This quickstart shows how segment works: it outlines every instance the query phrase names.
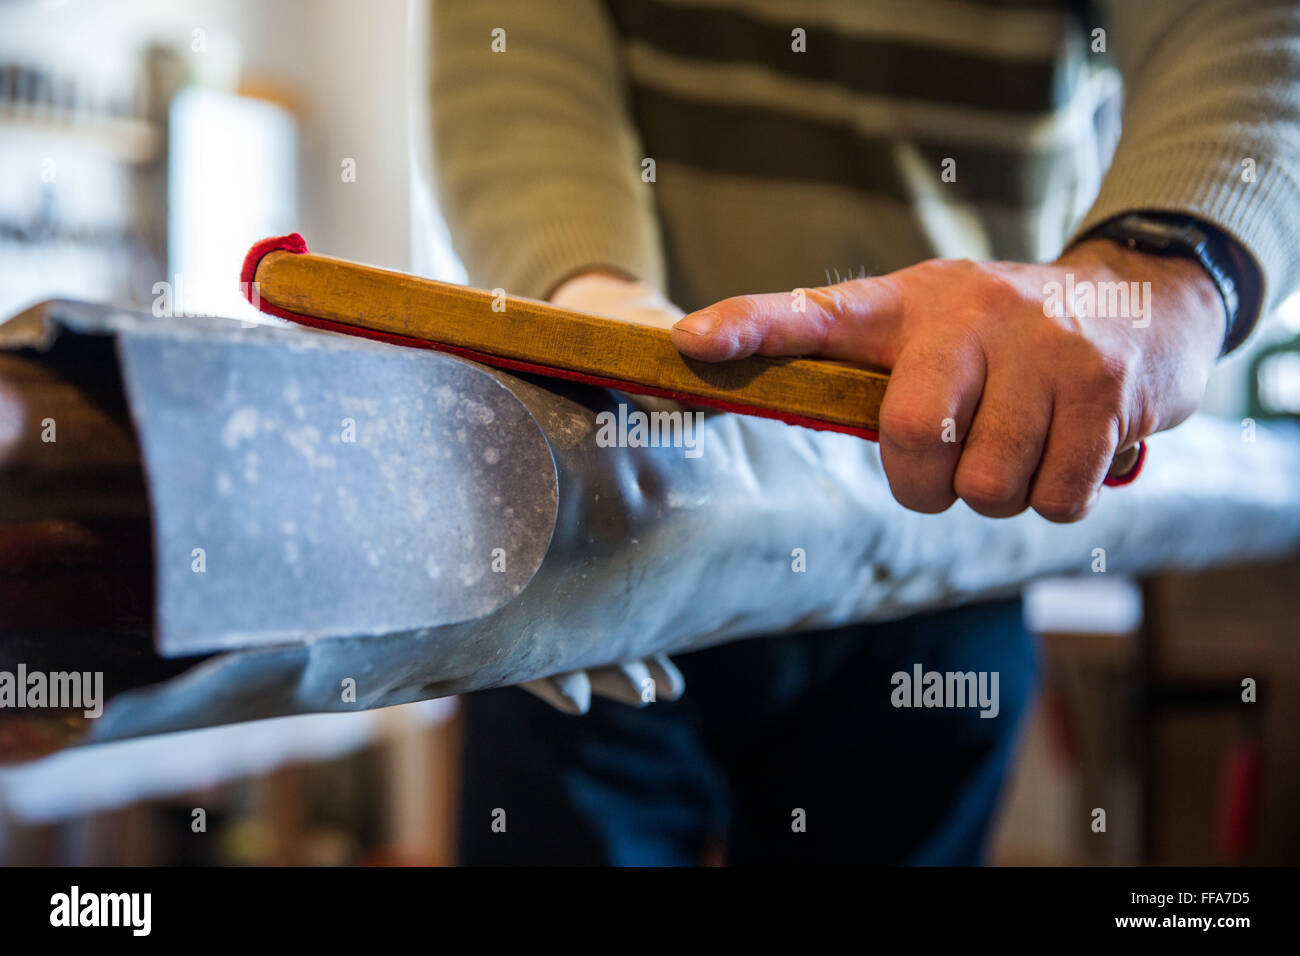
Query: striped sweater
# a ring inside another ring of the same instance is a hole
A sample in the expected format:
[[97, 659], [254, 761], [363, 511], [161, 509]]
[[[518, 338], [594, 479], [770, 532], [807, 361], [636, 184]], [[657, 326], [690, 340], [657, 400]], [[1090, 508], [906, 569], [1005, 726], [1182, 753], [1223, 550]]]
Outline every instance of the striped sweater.
[[936, 255], [1040, 261], [1053, 258], [1074, 235], [1129, 210], [1184, 212], [1225, 230], [1251, 255], [1263, 284], [1263, 308], [1271, 308], [1300, 281], [1300, 9], [1296, 3], [1238, 0], [708, 0], [434, 0], [431, 88], [435, 180], [453, 240], [472, 283], [541, 298], [574, 273], [599, 266], [653, 282], [687, 311], [731, 295], [809, 286], [893, 270]]

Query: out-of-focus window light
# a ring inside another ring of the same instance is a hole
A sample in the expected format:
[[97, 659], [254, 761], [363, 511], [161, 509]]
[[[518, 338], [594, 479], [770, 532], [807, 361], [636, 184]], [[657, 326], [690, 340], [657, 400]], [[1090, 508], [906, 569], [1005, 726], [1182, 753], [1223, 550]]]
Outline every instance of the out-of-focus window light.
[[1279, 307], [1277, 314], [1279, 323], [1291, 332], [1300, 333], [1300, 292], [1286, 298]]
[[168, 277], [154, 287], [154, 312], [178, 316], [219, 315], [260, 321], [266, 318], [250, 306], [238, 284], [239, 269], [247, 248], [260, 239], [293, 231], [298, 223], [297, 128], [291, 113], [269, 102], [193, 87], [178, 94], [170, 107], [169, 164]]
[[1300, 352], [1282, 352], [1270, 355], [1262, 359], [1257, 370], [1259, 401], [1264, 408], [1273, 413], [1286, 413], [1300, 415]]
[[1287, 298], [1278, 309], [1270, 328], [1263, 329], [1260, 339], [1251, 356], [1251, 386], [1253, 390], [1250, 414], [1267, 418], [1300, 417], [1300, 293]]
[[1041, 578], [1030, 583], [1024, 590], [1024, 619], [1027, 628], [1035, 633], [1110, 634], [1128, 634], [1136, 632], [1142, 623], [1143, 605], [1141, 590], [1134, 581], [1125, 577], [1108, 575], [1104, 576], [1077, 576]]

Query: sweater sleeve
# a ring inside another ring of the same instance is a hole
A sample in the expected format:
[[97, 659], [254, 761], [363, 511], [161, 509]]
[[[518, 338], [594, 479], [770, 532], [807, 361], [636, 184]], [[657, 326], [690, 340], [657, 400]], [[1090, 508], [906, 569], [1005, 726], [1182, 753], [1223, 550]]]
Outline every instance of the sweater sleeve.
[[611, 21], [600, 0], [567, 0], [563, 4], [520, 0], [435, 0], [432, 18], [431, 85], [434, 179], [454, 244], [473, 285], [502, 288], [525, 297], [542, 298], [569, 276], [587, 268], [606, 267], [662, 288], [664, 266], [650, 186], [641, 181], [642, 148], [630, 117], [618, 44]]
[[1236, 241], [1253, 260], [1262, 286], [1254, 314], [1239, 315], [1234, 338], [1244, 337], [1262, 312], [1268, 313], [1300, 284], [1300, 55], [1300, 5], [1286, 0], [1109, 0], [1108, 40], [1125, 81], [1124, 130], [1096, 201], [1082, 223], [1079, 235], [1123, 213], [1142, 210], [1185, 213], [1219, 228]]

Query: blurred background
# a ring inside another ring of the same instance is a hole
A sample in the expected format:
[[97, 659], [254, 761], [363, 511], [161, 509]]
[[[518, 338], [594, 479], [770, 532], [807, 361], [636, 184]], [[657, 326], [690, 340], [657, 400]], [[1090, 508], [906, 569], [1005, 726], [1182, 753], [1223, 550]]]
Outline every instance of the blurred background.
[[[423, 175], [428, 149], [423, 92], [428, 11], [422, 0], [0, 0], [0, 317], [56, 295], [151, 309], [167, 281], [174, 313], [248, 316], [236, 273], [248, 245], [266, 236], [302, 231], [314, 251], [454, 281], [464, 281]], [[994, 859], [1010, 864], [1300, 863], [1300, 655], [1295, 614], [1300, 565], [1294, 562], [1132, 582], [1108, 576], [1039, 583], [1030, 592], [1026, 615], [1044, 643], [1045, 681], [1002, 812]], [[0, 863], [13, 864], [452, 864], [458, 737], [455, 701], [434, 701], [379, 711], [281, 719], [60, 752], [43, 759], [0, 767]], [[1300, 416], [1300, 303], [1293, 299], [1219, 370], [1205, 409], [1232, 419]], [[1110, 808], [1107, 834], [1094, 834], [1074, 823], [1098, 805]], [[1241, 674], [1257, 679], [1260, 704], [1241, 707]]]

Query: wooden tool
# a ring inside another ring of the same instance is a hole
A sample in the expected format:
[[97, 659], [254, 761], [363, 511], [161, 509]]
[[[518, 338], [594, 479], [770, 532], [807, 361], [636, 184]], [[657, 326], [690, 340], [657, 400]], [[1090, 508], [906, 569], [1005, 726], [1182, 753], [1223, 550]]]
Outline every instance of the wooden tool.
[[[310, 253], [297, 233], [258, 242], [247, 254], [241, 276], [247, 298], [262, 311], [308, 325], [458, 354], [493, 366], [573, 380], [779, 420], [816, 429], [842, 432], [876, 440], [888, 373], [816, 359], [754, 357], [723, 363], [703, 363], [685, 357], [672, 345], [668, 331], [563, 309], [538, 301], [459, 286]], [[1118, 453], [1105, 484], [1125, 485], [1136, 477], [1146, 455], [1144, 442]]]
[[300, 237], [287, 237], [256, 245], [245, 262], [244, 281], [250, 300], [264, 311], [310, 325], [457, 353], [491, 365], [596, 384], [635, 393], [657, 395], [695, 404], [768, 417], [810, 427], [876, 438], [879, 408], [889, 378], [885, 373], [824, 360], [755, 357], [727, 363], [705, 363], [686, 358], [672, 345], [668, 331], [557, 308], [542, 302], [449, 284], [306, 252]]

